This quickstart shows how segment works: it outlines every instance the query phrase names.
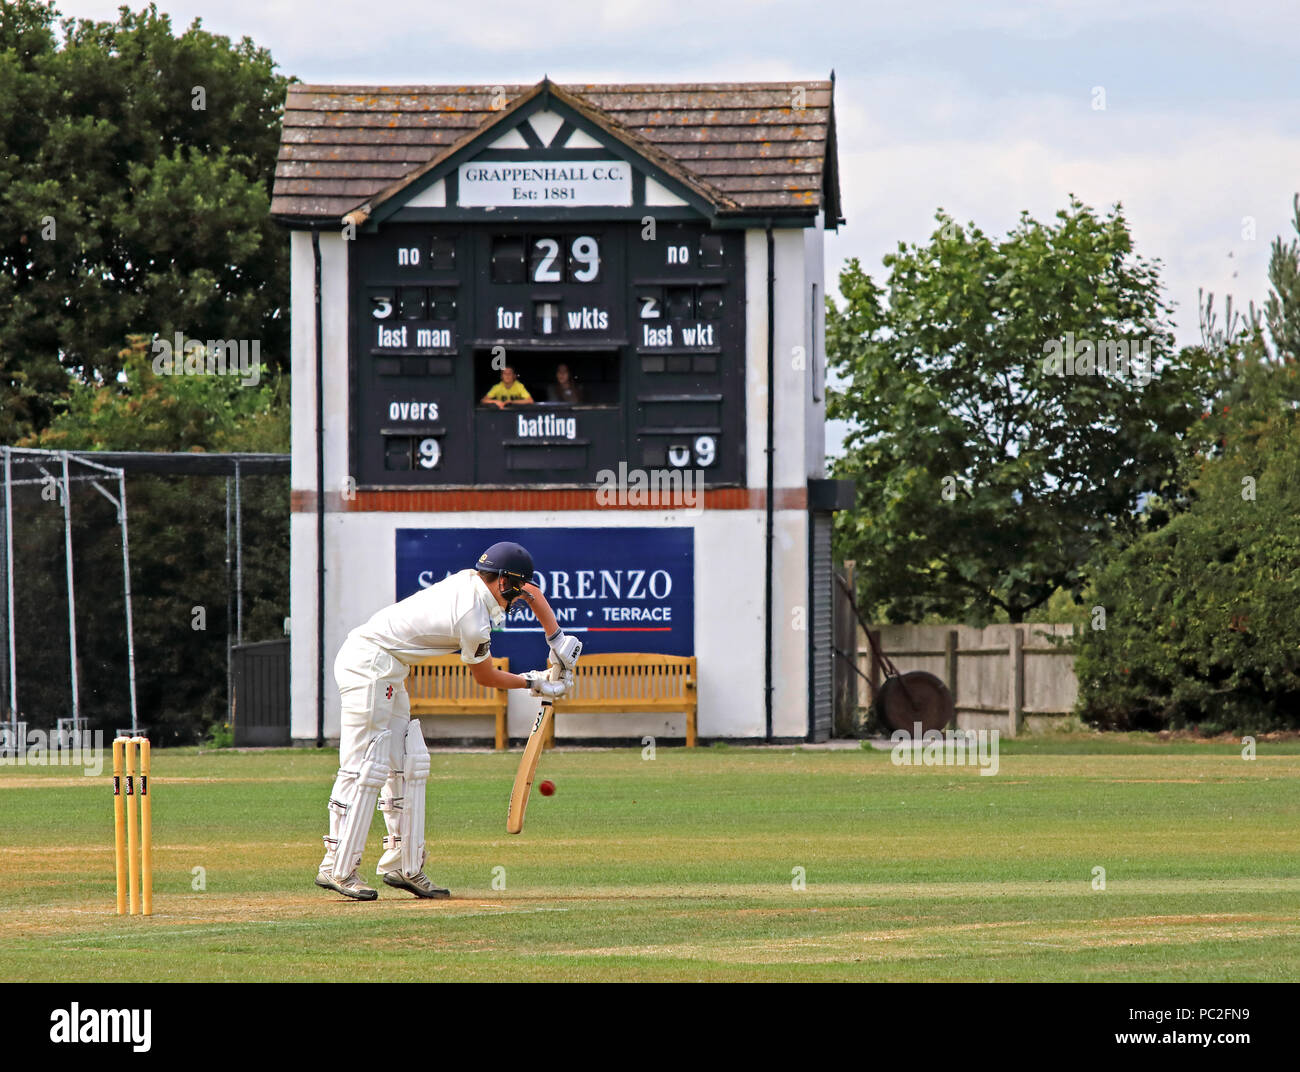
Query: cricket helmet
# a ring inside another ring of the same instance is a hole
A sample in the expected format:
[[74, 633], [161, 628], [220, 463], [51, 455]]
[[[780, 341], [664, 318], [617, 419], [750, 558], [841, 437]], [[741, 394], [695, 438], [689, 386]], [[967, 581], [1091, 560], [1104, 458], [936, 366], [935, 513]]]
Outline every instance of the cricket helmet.
[[490, 546], [479, 558], [474, 568], [481, 572], [497, 574], [506, 578], [503, 594], [507, 601], [507, 609], [520, 595], [524, 584], [531, 582], [534, 570], [532, 555], [518, 543], [503, 541]]

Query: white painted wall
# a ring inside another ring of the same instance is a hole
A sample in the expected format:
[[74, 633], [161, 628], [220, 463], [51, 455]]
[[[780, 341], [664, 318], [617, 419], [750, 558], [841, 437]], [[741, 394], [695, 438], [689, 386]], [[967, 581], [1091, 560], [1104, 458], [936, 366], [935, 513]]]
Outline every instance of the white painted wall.
[[[810, 250], [803, 229], [780, 229], [773, 232], [775, 310], [773, 367], [776, 382], [774, 424], [774, 485], [776, 489], [804, 489], [810, 470], [820, 471], [820, 455], [815, 464], [808, 456], [808, 444], [814, 437], [805, 426], [815, 413], [807, 406], [809, 366], [807, 351], [810, 330], [806, 284], [811, 270], [806, 260]], [[773, 635], [773, 736], [800, 737], [807, 733], [808, 680], [807, 582], [808, 554], [807, 513], [778, 510], [774, 522]], [[767, 247], [764, 229], [746, 231], [747, 355], [747, 478], [750, 488], [766, 487]], [[761, 617], [765, 558], [761, 534], [754, 580]], [[804, 347], [804, 360], [796, 360], [797, 348]], [[760, 646], [758, 673], [762, 675], [762, 650]], [[820, 428], [815, 438], [821, 450]]]
[[804, 250], [804, 275], [803, 286], [807, 356], [804, 390], [805, 406], [805, 438], [806, 476], [817, 480], [825, 477], [825, 332], [824, 303], [825, 299], [824, 242], [824, 213], [818, 213], [816, 226], [802, 231]]
[[[348, 473], [347, 423], [348, 419], [348, 302], [347, 285], [349, 244], [337, 233], [325, 232], [320, 237], [322, 265], [322, 318], [324, 339], [325, 437], [325, 478], [327, 490], [341, 491]], [[294, 490], [315, 491], [315, 384], [314, 269], [310, 234], [296, 231], [291, 235], [291, 254], [292, 450], [291, 485]]]
[[[332, 659], [349, 631], [395, 599], [395, 535], [398, 528], [590, 527], [692, 527], [695, 532], [695, 631], [699, 673], [699, 734], [708, 737], [752, 737], [764, 734], [763, 661], [763, 616], [764, 512], [748, 510], [705, 510], [697, 515], [648, 511], [595, 510], [551, 513], [332, 513], [327, 515], [326, 736], [338, 736], [339, 704], [332, 677]], [[295, 624], [293, 632], [293, 738], [306, 740], [315, 736], [314, 569], [299, 568], [298, 548], [315, 546], [315, 520], [312, 514], [293, 515]], [[786, 628], [775, 630], [774, 734], [800, 737], [806, 732], [806, 651]], [[560, 716], [557, 733], [576, 737], [638, 737], [646, 733], [685, 736], [684, 716]], [[807, 579], [797, 555], [783, 555], [773, 594], [780, 622], [789, 625], [788, 606], [803, 599]], [[490, 719], [437, 717], [425, 720], [428, 737], [487, 736]], [[508, 724], [511, 736], [524, 736], [536, 711], [536, 700], [512, 691]], [[786, 510], [777, 516], [777, 546], [783, 551], [804, 538], [805, 514]], [[535, 666], [511, 667], [520, 672], [545, 665], [546, 648], [539, 642]]]
[[[338, 492], [347, 476], [348, 366], [347, 307], [348, 245], [338, 233], [326, 233], [320, 236], [322, 268], [322, 332], [324, 339], [324, 444], [326, 489]], [[315, 415], [316, 411], [314, 264], [310, 233], [298, 231], [291, 233], [291, 338], [292, 376], [291, 489], [314, 493], [316, 484]], [[290, 652], [292, 735], [295, 739], [316, 739], [317, 660], [316, 647], [317, 580], [316, 515], [296, 512], [291, 515], [291, 577], [290, 610], [292, 622]], [[332, 683], [332, 657], [346, 632], [334, 639], [335, 584], [341, 573], [332, 559], [343, 551], [344, 517], [335, 513], [326, 516], [326, 599], [327, 697]], [[338, 733], [338, 703], [335, 695], [332, 735]]]
[[[820, 214], [816, 228], [774, 230], [775, 286], [776, 291], [774, 368], [777, 381], [775, 479], [777, 488], [804, 487], [807, 478], [824, 476], [824, 402], [814, 403], [811, 392], [817, 361], [824, 361], [824, 328], [820, 299], [815, 317], [812, 311], [811, 286], [817, 283], [819, 295], [824, 296], [823, 250], [824, 240]], [[761, 228], [746, 231], [747, 355], [747, 483], [755, 489], [766, 486], [766, 325], [767, 287], [766, 234]]]

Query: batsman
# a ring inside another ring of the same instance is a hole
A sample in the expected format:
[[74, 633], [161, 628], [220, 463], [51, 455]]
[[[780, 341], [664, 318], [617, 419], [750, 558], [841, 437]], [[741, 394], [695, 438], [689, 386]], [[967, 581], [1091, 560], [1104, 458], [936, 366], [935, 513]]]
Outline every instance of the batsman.
[[[376, 871], [386, 884], [424, 898], [447, 898], [450, 891], [433, 883], [425, 873], [425, 803], [430, 760], [419, 719], [412, 719], [404, 683], [411, 664], [429, 657], [458, 652], [479, 685], [505, 689], [528, 688], [533, 695], [556, 700], [567, 692], [582, 645], [578, 638], [564, 634], [541, 590], [531, 582], [534, 572], [532, 556], [519, 543], [499, 542], [486, 549], [474, 565], [380, 611], [349, 634], [335, 660], [334, 671], [341, 698], [340, 767], [329, 801], [329, 832], [315, 885], [357, 900], [375, 900], [379, 894], [360, 879], [359, 870], [376, 803], [384, 816], [387, 832]], [[562, 671], [557, 681], [544, 669], [520, 675], [496, 670], [491, 661], [491, 631], [501, 627], [516, 599], [528, 603], [545, 633], [553, 661]]]

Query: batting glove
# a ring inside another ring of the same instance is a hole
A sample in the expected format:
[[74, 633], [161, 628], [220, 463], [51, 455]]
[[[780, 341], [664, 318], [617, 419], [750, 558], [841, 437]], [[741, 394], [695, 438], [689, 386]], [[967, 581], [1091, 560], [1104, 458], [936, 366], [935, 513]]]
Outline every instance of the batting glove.
[[551, 680], [548, 675], [548, 671], [542, 671], [534, 670], [521, 675], [528, 683], [531, 695], [552, 699], [565, 696], [573, 677], [568, 673], [562, 680]]
[[558, 662], [567, 672], [572, 670], [581, 654], [583, 646], [581, 641], [575, 637], [565, 634], [561, 628], [554, 634], [547, 637], [547, 642], [554, 656], [554, 661]]

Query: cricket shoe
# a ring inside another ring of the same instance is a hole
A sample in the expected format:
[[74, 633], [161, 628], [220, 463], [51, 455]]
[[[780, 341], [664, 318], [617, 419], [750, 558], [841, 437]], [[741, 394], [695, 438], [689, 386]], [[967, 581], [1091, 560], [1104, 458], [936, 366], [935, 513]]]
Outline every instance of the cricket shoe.
[[315, 884], [321, 888], [333, 890], [351, 899], [363, 901], [377, 900], [378, 894], [376, 890], [365, 885], [361, 881], [356, 870], [350, 876], [338, 881], [334, 880], [331, 873], [321, 870], [315, 880]]
[[381, 875], [384, 883], [398, 889], [406, 890], [421, 898], [437, 899], [450, 898], [449, 890], [434, 885], [422, 870], [413, 876], [406, 876], [400, 871], [390, 871]]

